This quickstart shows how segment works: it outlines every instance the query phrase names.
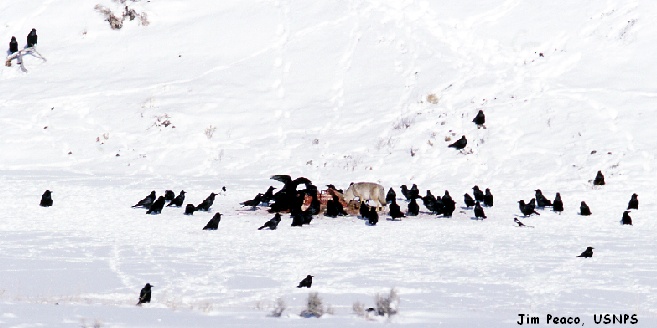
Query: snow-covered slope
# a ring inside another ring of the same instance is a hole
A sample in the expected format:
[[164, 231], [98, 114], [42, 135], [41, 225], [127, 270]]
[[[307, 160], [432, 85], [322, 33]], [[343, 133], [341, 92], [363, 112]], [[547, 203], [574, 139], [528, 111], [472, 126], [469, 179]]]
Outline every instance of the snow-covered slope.
[[[599, 311], [643, 311], [643, 318], [655, 316], [654, 288], [655, 252], [642, 249], [630, 260], [622, 254], [649, 245], [657, 229], [647, 213], [655, 209], [650, 189], [657, 181], [654, 165], [657, 143], [650, 121], [656, 117], [657, 68], [652, 64], [657, 34], [651, 23], [657, 8], [648, 2], [611, 0], [584, 3], [569, 1], [221, 1], [199, 0], [126, 1], [126, 5], [147, 16], [148, 26], [127, 20], [122, 29], [113, 31], [94, 8], [97, 3], [120, 13], [124, 5], [108, 0], [0, 1], [0, 39], [8, 41], [14, 34], [22, 47], [31, 27], [39, 32], [38, 50], [47, 60], [25, 56], [26, 74], [16, 66], [0, 68], [0, 162], [2, 198], [10, 208], [0, 221], [4, 262], [8, 267], [0, 280], [14, 314], [60, 297], [69, 312], [82, 311], [77, 304], [86, 300], [105, 311], [133, 319], [107, 320], [123, 326], [158, 325], [139, 321], [131, 308], [135, 285], [157, 280], [170, 295], [159, 299], [161, 307], [200, 309], [199, 301], [212, 305], [211, 314], [233, 318], [255, 314], [250, 305], [290, 294], [287, 286], [314, 269], [330, 279], [324, 290], [340, 308], [332, 324], [361, 322], [346, 315], [355, 299], [398, 285], [408, 312], [399, 322], [420, 325], [448, 321], [452, 327], [469, 317], [507, 319], [512, 324], [518, 312], [562, 310], [559, 314], [584, 315]], [[238, 212], [240, 202], [276, 183], [267, 179], [272, 174], [304, 175], [320, 186], [329, 183], [344, 187], [351, 181], [378, 181], [388, 188], [411, 182], [440, 194], [448, 188], [457, 200], [475, 184], [491, 188], [498, 198], [489, 222], [471, 222], [469, 212], [457, 213], [457, 222], [437, 222], [430, 216], [414, 222], [383, 223], [374, 235], [355, 218], [344, 225], [320, 220], [312, 232], [284, 232], [265, 242], [251, 230], [268, 216]], [[215, 209], [225, 211], [227, 230], [221, 237], [199, 233], [206, 217], [191, 222], [176, 212], [163, 213], [165, 225], [126, 207], [152, 190], [185, 189], [194, 203], [225, 184], [229, 191]], [[561, 191], [569, 211], [560, 217], [545, 213], [522, 238], [509, 222], [517, 212], [517, 199], [529, 199], [538, 187], [549, 197]], [[594, 242], [608, 243], [609, 261], [572, 271], [572, 254]], [[83, 274], [103, 273], [74, 288], [64, 286], [71, 278], [52, 276], [47, 270], [25, 279], [27, 267], [54, 266], [57, 273], [68, 277], [68, 257]], [[618, 230], [617, 223], [631, 193], [638, 192], [643, 204], [633, 231]], [[579, 220], [574, 209], [585, 199], [600, 218], [594, 224]], [[51, 209], [32, 208], [44, 189], [55, 189], [56, 206]], [[207, 316], [186, 313], [165, 315], [172, 320], [198, 320], [198, 326], [210, 325]], [[607, 186], [593, 191], [590, 181], [600, 169], [607, 175]], [[463, 153], [446, 147], [463, 134], [470, 140]], [[478, 129], [471, 121], [480, 108], [487, 114], [486, 129]], [[574, 290], [578, 273], [600, 280]], [[294, 249], [301, 242], [316, 247], [332, 244], [329, 258], [324, 250]], [[49, 276], [54, 289], [45, 292], [32, 280]], [[266, 264], [253, 252], [274, 247], [272, 260]], [[609, 286], [625, 267], [635, 275], [615, 286]], [[29, 245], [36, 253], [25, 257], [9, 255]], [[527, 252], [549, 254], [550, 260], [527, 259]], [[243, 325], [281, 324], [259, 317]], [[527, 282], [506, 286], [501, 282], [518, 276]], [[216, 249], [234, 248], [228, 260]], [[157, 268], [140, 268], [143, 259], [157, 264]], [[616, 297], [634, 304], [619, 305], [609, 299]], [[604, 301], [586, 300], [589, 290]], [[43, 320], [53, 325], [53, 317], [44, 314]], [[141, 240], [145, 230], [155, 239]], [[339, 274], [358, 273], [352, 280]], [[263, 291], [245, 288], [251, 282]], [[439, 280], [446, 285], [425, 286]], [[411, 254], [418, 259], [401, 260]]]

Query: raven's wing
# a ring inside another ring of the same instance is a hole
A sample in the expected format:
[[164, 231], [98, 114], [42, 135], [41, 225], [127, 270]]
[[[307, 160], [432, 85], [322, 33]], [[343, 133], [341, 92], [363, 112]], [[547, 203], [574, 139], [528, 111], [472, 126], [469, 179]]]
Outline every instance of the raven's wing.
[[292, 181], [291, 176], [287, 175], [273, 175], [269, 178], [286, 184], [287, 184]]

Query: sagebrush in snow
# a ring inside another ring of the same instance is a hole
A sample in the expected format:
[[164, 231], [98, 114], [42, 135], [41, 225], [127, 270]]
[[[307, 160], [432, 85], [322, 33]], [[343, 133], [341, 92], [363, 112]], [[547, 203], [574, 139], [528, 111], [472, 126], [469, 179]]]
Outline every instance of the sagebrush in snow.
[[300, 315], [307, 318], [314, 317], [320, 318], [325, 312], [322, 299], [318, 295], [318, 293], [310, 293], [308, 296], [306, 309], [303, 310]]
[[271, 317], [281, 317], [282, 313], [286, 310], [287, 306], [285, 301], [281, 298], [279, 298], [276, 300], [276, 304], [274, 308], [270, 314]]
[[392, 288], [388, 295], [384, 295], [378, 294], [375, 297], [376, 310], [378, 315], [383, 316], [388, 315], [388, 317], [395, 315], [398, 311], [398, 306], [400, 299], [396, 289]]

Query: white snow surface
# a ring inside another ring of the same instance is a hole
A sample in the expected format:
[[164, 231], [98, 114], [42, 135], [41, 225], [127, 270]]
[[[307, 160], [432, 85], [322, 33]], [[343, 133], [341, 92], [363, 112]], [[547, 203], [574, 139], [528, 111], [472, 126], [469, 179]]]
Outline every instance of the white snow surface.
[[[654, 186], [657, 182], [654, 121], [657, 117], [656, 7], [651, 1], [520, 1], [345, 1], [125, 0], [0, 1], [0, 40], [16, 36], [22, 48], [30, 28], [38, 29], [38, 50], [47, 60], [26, 54], [23, 73], [17, 64], [0, 70], [0, 327], [276, 327], [401, 325], [423, 327], [517, 327], [518, 313], [538, 316], [543, 327], [547, 315], [579, 317], [586, 326], [594, 325], [593, 314], [637, 314], [637, 327], [657, 327], [657, 260]], [[255, 230], [272, 216], [264, 207], [252, 212], [238, 204], [279, 183], [268, 178], [275, 173], [307, 177], [321, 188], [330, 183], [345, 189], [351, 181], [374, 181], [387, 188], [415, 184], [440, 196], [448, 189], [458, 204], [452, 219], [426, 213], [394, 222], [384, 218], [373, 228], [355, 216], [333, 219], [318, 215], [308, 227], [292, 228], [287, 214], [276, 231]], [[165, 208], [160, 216], [129, 207], [153, 190], [188, 191], [186, 203], [198, 203], [224, 186], [211, 211], [184, 217], [180, 208]], [[531, 199], [539, 187], [550, 200], [560, 191], [567, 209], [560, 216], [547, 209], [522, 221], [536, 228], [515, 228], [512, 218], [521, 216], [516, 201]], [[391, 318], [361, 317], [351, 311], [354, 301], [373, 307], [374, 297], [395, 287], [400, 295], [399, 313]], [[475, 185], [491, 189], [496, 198], [484, 221], [473, 220], [472, 210], [463, 208], [462, 195]], [[113, 30], [94, 7], [98, 3], [120, 13], [125, 5], [147, 14], [149, 25], [127, 20], [121, 30]], [[317, 292], [334, 312], [315, 320], [299, 317], [309, 292]], [[640, 209], [630, 212], [635, 226], [622, 226], [618, 223], [632, 193], [639, 193]], [[152, 303], [136, 308], [138, 292], [147, 281], [154, 285]], [[217, 231], [200, 230], [217, 210], [224, 215]], [[269, 316], [277, 297], [288, 303], [281, 319]], [[53, 189], [54, 207], [38, 207], [41, 193]], [[480, 108], [487, 114], [486, 129], [478, 129], [471, 121]], [[463, 134], [470, 140], [463, 152], [446, 147]], [[315, 276], [311, 290], [294, 288], [308, 273]], [[593, 188], [591, 181], [599, 169], [605, 174], [607, 185]], [[580, 201], [587, 201], [594, 215], [587, 217], [577, 215]], [[595, 247], [593, 259], [576, 258], [588, 246]]]

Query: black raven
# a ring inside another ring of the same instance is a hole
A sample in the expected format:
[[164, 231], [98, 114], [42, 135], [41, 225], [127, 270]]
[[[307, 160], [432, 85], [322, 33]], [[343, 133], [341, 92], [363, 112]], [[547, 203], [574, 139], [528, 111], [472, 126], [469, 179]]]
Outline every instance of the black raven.
[[280, 223], [281, 219], [281, 215], [278, 213], [276, 213], [274, 217], [268, 221], [262, 226], [259, 228], [258, 229], [258, 230], [262, 230], [263, 229], [268, 228], [271, 230], [275, 230], [277, 229], [277, 225]]
[[453, 143], [448, 146], [448, 147], [457, 149], [458, 150], [464, 149], [465, 148], [467, 144], [467, 140], [465, 136], [462, 136], [460, 139]]
[[629, 211], [624, 211], [623, 216], [621, 222], [622, 225], [632, 225], [632, 220], [630, 216], [629, 215]]
[[464, 195], [464, 202], [466, 206], [467, 207], [471, 207], [475, 205], [475, 200], [467, 193], [465, 194]]
[[591, 258], [593, 255], [593, 247], [587, 247], [587, 249], [578, 256], [577, 257]]
[[139, 299], [137, 305], [139, 305], [143, 303], [150, 303], [151, 299], [151, 288], [155, 286], [150, 285], [150, 283], [148, 283], [141, 289]]
[[166, 203], [165, 198], [164, 196], [159, 196], [157, 200], [151, 204], [151, 205], [147, 211], [146, 214], [160, 214], [162, 210]]
[[156, 199], [156, 193], [155, 191], [151, 191], [151, 193], [143, 199], [141, 200], [136, 204], [131, 207], [135, 208], [133, 207], [138, 207], [149, 208], [151, 205]]
[[605, 185], [604, 175], [603, 175], [601, 171], [598, 171], [595, 178], [593, 182], [593, 185]]
[[222, 214], [218, 212], [217, 213], [216, 212], [212, 218], [211, 218], [203, 229], [204, 230], [216, 230], [218, 229], [218, 225], [221, 219]]
[[302, 280], [297, 287], [298, 288], [306, 287], [307, 288], [311, 288], [312, 284], [312, 278], [315, 277], [311, 275], [307, 275], [307, 277]]
[[552, 201], [553, 207], [553, 211], [558, 212], [562, 212], [564, 209], [563, 204], [560, 193], [557, 192], [555, 196], [555, 198], [553, 202]]
[[53, 200], [51, 196], [52, 191], [48, 190], [46, 190], [42, 195], [40, 203], [40, 206], [44, 207], [48, 207], [53, 205]]
[[474, 213], [476, 218], [479, 219], [479, 218], [486, 219], [487, 217], [484, 212], [484, 211], [479, 202], [476, 202], [474, 209]]
[[592, 215], [592, 214], [589, 207], [588, 206], [585, 202], [586, 201], [582, 201], [580, 207], [580, 215], [585, 216], [587, 216]]
[[483, 112], [483, 110], [479, 110], [476, 116], [472, 121], [473, 122], [478, 126], [482, 126], [485, 122], [485, 116]]
[[489, 188], [486, 188], [485, 191], [483, 202], [484, 206], [491, 207], [493, 206], [494, 202], [494, 197], [491, 192]]
[[183, 205], [185, 197], [186, 192], [183, 190], [181, 190], [179, 195], [174, 198], [167, 206], [167, 207], [171, 206], [180, 207]]
[[638, 196], [635, 192], [631, 197], [631, 199], [628, 203], [628, 204], [627, 210], [634, 209], [638, 210]]

